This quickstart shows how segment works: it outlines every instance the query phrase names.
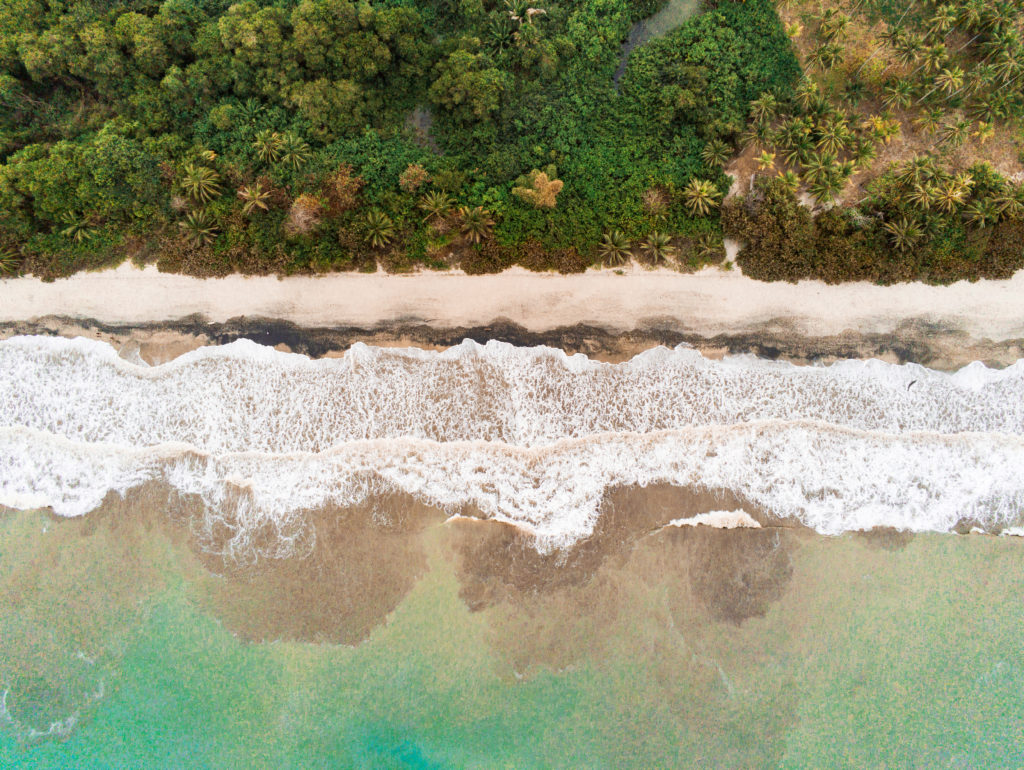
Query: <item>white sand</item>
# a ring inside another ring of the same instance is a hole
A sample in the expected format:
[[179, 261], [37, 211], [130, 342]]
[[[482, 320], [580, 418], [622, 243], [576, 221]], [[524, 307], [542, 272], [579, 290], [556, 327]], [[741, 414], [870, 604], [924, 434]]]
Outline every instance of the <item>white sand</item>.
[[502, 318], [536, 331], [583, 322], [616, 331], [656, 324], [664, 328], [696, 331], [706, 335], [758, 329], [771, 322], [792, 324], [798, 332], [826, 336], [848, 330], [883, 333], [892, 331], [901, 321], [915, 319], [959, 329], [975, 337], [1002, 340], [1024, 337], [1024, 270], [1008, 281], [961, 282], [944, 288], [916, 283], [884, 287], [861, 283], [832, 286], [812, 281], [794, 284], [757, 282], [734, 272], [710, 268], [694, 275], [632, 267], [621, 276], [612, 271], [591, 271], [581, 275], [538, 274], [515, 268], [499, 275], [469, 276], [457, 273], [424, 272], [411, 275], [353, 274], [289, 278], [232, 276], [220, 279], [202, 279], [158, 273], [153, 266], [140, 270], [127, 263], [114, 270], [81, 274], [49, 284], [30, 277], [0, 281], [0, 321], [29, 320], [49, 315], [89, 318], [116, 325], [171, 320], [198, 313], [214, 323], [245, 315], [285, 319], [304, 325], [370, 327], [392, 321], [419, 321], [439, 327], [483, 325]]

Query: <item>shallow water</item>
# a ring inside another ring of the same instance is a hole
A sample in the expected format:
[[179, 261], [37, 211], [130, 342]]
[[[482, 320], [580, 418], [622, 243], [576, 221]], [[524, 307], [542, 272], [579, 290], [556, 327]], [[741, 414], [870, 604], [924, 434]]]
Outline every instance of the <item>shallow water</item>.
[[600, 767], [1015, 766], [1024, 761], [1021, 537], [949, 534], [973, 526], [993, 533], [1020, 525], [1024, 498], [1024, 364], [997, 370], [974, 365], [952, 374], [865, 360], [802, 368], [740, 356], [713, 362], [686, 348], [654, 350], [623, 364], [602, 364], [549, 349], [467, 344], [440, 354], [357, 346], [341, 359], [313, 361], [244, 342], [196, 351], [158, 368], [125, 361], [100, 343], [24, 337], [0, 343], [0, 505], [0, 589], [0, 766]]

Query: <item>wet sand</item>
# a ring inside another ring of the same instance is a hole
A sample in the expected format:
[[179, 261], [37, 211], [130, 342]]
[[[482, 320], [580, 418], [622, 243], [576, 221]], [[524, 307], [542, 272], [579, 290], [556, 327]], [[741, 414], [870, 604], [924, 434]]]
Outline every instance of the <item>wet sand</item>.
[[0, 322], [0, 340], [17, 335], [84, 337], [109, 343], [126, 359], [155, 365], [165, 363], [195, 348], [247, 339], [282, 351], [300, 353], [314, 358], [340, 356], [355, 342], [382, 347], [413, 347], [440, 351], [469, 339], [482, 343], [493, 339], [520, 346], [548, 346], [612, 363], [621, 362], [655, 346], [691, 345], [709, 359], [741, 353], [798, 364], [825, 363], [852, 358], [876, 358], [895, 363], [913, 362], [942, 371], [954, 370], [976, 360], [993, 367], [1005, 367], [1024, 356], [1024, 337], [999, 340], [973, 337], [955, 328], [912, 320], [899, 323], [887, 333], [845, 332], [833, 335], [806, 334], [791, 323], [775, 322], [749, 332], [711, 335], [655, 324], [618, 333], [593, 326], [578, 324], [536, 332], [510, 322], [497, 322], [481, 326], [440, 328], [429, 324], [397, 322], [371, 327], [303, 327], [289, 321], [257, 318], [240, 318], [221, 323], [209, 322], [198, 316], [172, 321], [123, 325], [53, 316], [30, 321]]

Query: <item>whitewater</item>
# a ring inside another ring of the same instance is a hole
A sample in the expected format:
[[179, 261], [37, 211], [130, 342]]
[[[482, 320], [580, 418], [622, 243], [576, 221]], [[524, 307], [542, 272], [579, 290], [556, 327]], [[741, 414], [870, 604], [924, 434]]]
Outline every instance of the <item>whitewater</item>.
[[454, 513], [471, 504], [482, 515], [529, 529], [543, 549], [570, 545], [592, 532], [609, 488], [660, 483], [729, 491], [775, 516], [792, 520], [826, 534], [883, 526], [915, 531], [949, 531], [965, 520], [990, 532], [1021, 525], [1024, 501], [1024, 360], [999, 371], [976, 362], [953, 374], [871, 360], [848, 360], [825, 366], [798, 366], [740, 355], [711, 361], [688, 347], [652, 349], [623, 364], [602, 363], [555, 349], [468, 342], [443, 352], [355, 345], [340, 358], [314, 360], [244, 341], [196, 350], [159, 367], [125, 360], [107, 344], [78, 338], [16, 337], [0, 343], [0, 504], [17, 508], [51, 507], [59, 516], [85, 516], [107, 496], [156, 480], [202, 500], [209, 522], [229, 523], [233, 551], [251, 547], [254, 533], [274, 530], [281, 553], [309, 541], [308, 512], [328, 505], [349, 506], [386, 492], [400, 491]]

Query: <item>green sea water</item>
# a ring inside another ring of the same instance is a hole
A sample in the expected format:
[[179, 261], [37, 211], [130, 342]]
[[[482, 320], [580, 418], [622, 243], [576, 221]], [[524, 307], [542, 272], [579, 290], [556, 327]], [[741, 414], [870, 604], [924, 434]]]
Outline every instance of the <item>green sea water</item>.
[[[787, 535], [787, 581], [755, 614], [740, 620], [725, 618], [696, 594], [675, 542], [689, 533], [647, 537], [626, 554], [606, 559], [583, 582], [506, 597], [474, 611], [462, 595], [465, 578], [450, 553], [451, 526], [438, 524], [423, 535], [428, 568], [390, 614], [356, 645], [242, 641], [227, 631], [198, 589], [219, 579], [158, 527], [121, 528], [68, 523], [37, 512], [0, 514], [0, 660], [10, 721], [0, 729], [0, 767], [365, 767], [369, 768], [698, 767], [1014, 767], [1024, 766], [1024, 561], [1024, 540], [1010, 537], [923, 535], [881, 542], [858, 536]], [[27, 729], [43, 730], [77, 710], [80, 716], [66, 737], [29, 739]], [[718, 580], [747, 579], [724, 571]]]

